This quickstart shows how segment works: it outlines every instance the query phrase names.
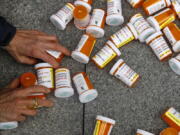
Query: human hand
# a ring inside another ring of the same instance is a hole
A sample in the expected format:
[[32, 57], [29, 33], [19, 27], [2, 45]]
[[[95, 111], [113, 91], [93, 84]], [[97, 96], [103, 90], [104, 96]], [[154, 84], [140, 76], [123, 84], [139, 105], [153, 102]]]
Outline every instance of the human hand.
[[55, 68], [59, 67], [59, 63], [56, 61], [54, 57], [49, 55], [49, 54], [45, 51], [50, 50], [61, 52], [66, 55], [69, 56], [70, 56], [70, 51], [61, 45], [60, 45], [58, 40], [56, 36], [51, 36], [46, 34], [42, 32], [29, 30], [17, 30], [15, 37], [12, 40], [9, 45], [8, 44], [5, 48], [18, 62], [26, 64], [35, 64], [36, 62], [36, 58], [40, 59], [50, 64]]

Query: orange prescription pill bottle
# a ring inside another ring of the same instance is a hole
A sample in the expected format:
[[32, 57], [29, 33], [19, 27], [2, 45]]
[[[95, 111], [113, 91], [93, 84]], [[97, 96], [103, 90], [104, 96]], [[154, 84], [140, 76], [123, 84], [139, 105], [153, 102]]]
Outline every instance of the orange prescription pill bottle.
[[92, 7], [91, 6], [93, 2], [93, 0], [76, 0], [74, 3], [75, 6], [80, 5], [85, 7], [88, 11], [89, 13], [91, 11]]
[[136, 30], [132, 24], [130, 23], [127, 24], [127, 25], [118, 31], [110, 37], [110, 40], [114, 42], [113, 43], [117, 46], [115, 47], [119, 48], [127, 44], [135, 39], [138, 39], [138, 34]]
[[72, 57], [72, 58], [81, 63], [87, 64], [89, 62], [89, 58], [96, 42], [96, 40], [93, 36], [86, 34], [84, 34], [81, 38], [81, 39], [75, 50], [73, 51], [71, 55]]
[[172, 7], [175, 12], [180, 20], [180, 1], [176, 0], [171, 0], [172, 2]]
[[87, 33], [95, 37], [96, 38], [100, 38], [104, 36], [104, 32], [105, 34], [103, 27], [104, 29], [105, 21], [105, 16], [106, 18], [105, 13], [105, 11], [101, 9], [94, 9], [92, 15], [89, 25], [86, 30]]
[[75, 7], [75, 9], [73, 13], [74, 19], [74, 23], [77, 28], [81, 30], [87, 29], [86, 28], [88, 25], [90, 21], [90, 16], [87, 10], [84, 6], [79, 5]]
[[107, 0], [107, 11], [106, 24], [110, 25], [111, 26], [117, 26], [123, 24], [124, 21], [124, 17], [122, 15], [122, 5], [121, 0]]
[[172, 56], [172, 52], [167, 43], [165, 39], [163, 38], [162, 33], [163, 32], [157, 32], [153, 34], [146, 40], [146, 44], [150, 46], [157, 57], [160, 61], [165, 61], [167, 60]]
[[69, 3], [67, 3], [64, 7], [60, 9], [57, 13], [52, 15], [50, 18], [51, 21], [58, 29], [63, 30], [65, 29], [67, 24], [73, 19], [73, 12], [75, 8], [73, 4]]
[[110, 41], [107, 41], [105, 45], [96, 55], [92, 57], [92, 60], [97, 66], [98, 67], [101, 69], [105, 67], [108, 63], [118, 56], [122, 55], [121, 54], [121, 53], [117, 47], [109, 40]]
[[143, 14], [137, 13], [139, 14], [135, 14], [132, 18], [131, 16], [130, 22], [135, 28], [138, 34], [138, 39], [139, 37], [140, 42], [145, 42], [145, 41], [149, 36], [155, 32], [155, 29], [151, 27], [149, 23], [146, 21], [142, 15]]
[[174, 52], [180, 52], [180, 30], [176, 24], [172, 23], [171, 22], [168, 26], [163, 29], [163, 31], [165, 35], [169, 41], [172, 46]]
[[[174, 128], [167, 128], [163, 130], [160, 134], [161, 135], [178, 135], [178, 131]], [[180, 135], [180, 131], [179, 134]]]
[[140, 129], [137, 129], [136, 135], [155, 135], [151, 133]]
[[114, 76], [118, 79], [119, 79], [123, 82], [128, 86], [130, 87], [134, 87], [138, 80], [139, 80], [140, 76], [134, 71], [125, 63], [123, 59], [119, 59], [114, 65], [111, 69], [110, 72], [110, 74]]
[[170, 59], [169, 61], [169, 65], [172, 70], [178, 75], [180, 75], [180, 54], [179, 54], [175, 57]]
[[77, 91], [79, 95], [79, 99], [81, 103], [87, 103], [95, 99], [98, 95], [98, 93], [96, 89], [95, 90], [90, 80], [89, 79], [89, 78], [85, 72], [79, 72], [81, 73], [76, 73], [73, 77], [73, 81], [77, 90]]
[[145, 0], [127, 0], [133, 8], [137, 8], [141, 7], [144, 1]]
[[159, 31], [165, 27], [170, 23], [174, 21], [176, 17], [176, 15], [174, 11], [172, 9], [168, 8], [159, 13], [153, 16], [148, 17], [147, 20], [150, 24], [150, 25], [156, 29], [156, 31]]
[[47, 53], [55, 58], [57, 62], [61, 62], [64, 57], [64, 54], [60, 52], [51, 50], [47, 50]]
[[175, 128], [176, 130], [180, 131], [180, 113], [176, 110], [174, 110], [176, 109], [172, 107], [170, 108], [162, 115], [162, 119], [171, 127]]
[[59, 68], [55, 70], [55, 83], [56, 85], [55, 96], [58, 97], [64, 98], [69, 97], [73, 95], [74, 95], [74, 89], [72, 87], [70, 72], [70, 70], [66, 68]]
[[113, 127], [115, 124], [115, 120], [109, 118], [99, 115], [96, 117], [96, 124], [93, 135], [110, 135]]
[[14, 129], [18, 127], [18, 122], [17, 121], [14, 121], [10, 122], [0, 122], [0, 130], [9, 130]]
[[171, 0], [146, 0], [143, 4], [143, 8], [147, 15], [151, 15], [159, 11], [164, 8], [172, 6], [171, 5]]
[[35, 65], [36, 72], [37, 70], [38, 85], [41, 85], [46, 87], [52, 90], [54, 90], [54, 71], [52, 65], [51, 65], [47, 63], [40, 63], [38, 64]]

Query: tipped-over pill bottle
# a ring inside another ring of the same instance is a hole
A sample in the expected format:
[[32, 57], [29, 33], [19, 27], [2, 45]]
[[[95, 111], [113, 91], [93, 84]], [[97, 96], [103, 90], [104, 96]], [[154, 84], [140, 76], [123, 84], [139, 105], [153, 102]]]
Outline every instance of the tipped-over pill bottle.
[[76, 0], [74, 3], [75, 7], [76, 6], [80, 5], [85, 7], [88, 11], [89, 13], [91, 11], [92, 7], [91, 6], [93, 2], [93, 0]]
[[107, 0], [107, 11], [106, 24], [110, 25], [111, 26], [116, 26], [120, 25], [124, 23], [124, 17], [122, 15], [122, 7], [121, 0]]
[[98, 67], [101, 69], [103, 68], [110, 62], [115, 58], [116, 58], [116, 57], [121, 55], [121, 53], [117, 47], [110, 41], [107, 41], [104, 47], [94, 56], [93, 56], [92, 60], [97, 66]]
[[58, 29], [63, 30], [65, 29], [67, 25], [73, 18], [73, 12], [75, 8], [73, 4], [69, 3], [67, 3], [64, 7], [60, 9], [57, 13], [52, 15], [50, 18], [51, 21]]
[[178, 75], [180, 75], [180, 54], [179, 54], [175, 57], [170, 59], [169, 62], [170, 68]]
[[170, 128], [172, 127], [168, 128], [167, 128], [163, 130], [160, 134], [160, 135], [180, 135], [180, 131], [179, 134], [178, 133], [178, 131], [174, 128]]
[[138, 80], [139, 80], [140, 76], [134, 71], [125, 63], [123, 59], [119, 59], [114, 65], [111, 69], [110, 72], [110, 74], [121, 80], [123, 82], [128, 86], [130, 87], [134, 87]]
[[140, 42], [145, 42], [145, 41], [149, 36], [155, 32], [155, 29], [151, 27], [149, 23], [146, 21], [142, 15], [143, 14], [137, 13], [139, 14], [136, 14], [132, 17], [131, 17], [130, 21], [131, 23], [135, 28], [138, 34], [138, 39], [139, 37]]
[[171, 5], [171, 0], [146, 0], [143, 4], [143, 8], [146, 13], [146, 14], [151, 15], [159, 11], [164, 8], [172, 6]]
[[136, 135], [155, 135], [151, 133], [140, 129], [137, 129]]
[[73, 13], [74, 19], [74, 23], [77, 28], [81, 30], [87, 29], [86, 28], [88, 25], [90, 21], [90, 16], [87, 10], [84, 6], [78, 5], [80, 6], [76, 6], [74, 12]]
[[0, 130], [7, 130], [14, 129], [18, 127], [18, 122], [14, 121], [12, 122], [0, 122]]
[[79, 95], [79, 99], [81, 103], [87, 103], [95, 99], [98, 95], [98, 93], [96, 89], [95, 90], [90, 80], [89, 79], [89, 78], [85, 72], [81, 72], [76, 74], [73, 77], [73, 81], [77, 90]]
[[110, 37], [110, 40], [114, 42], [113, 43], [117, 46], [115, 47], [119, 48], [127, 44], [135, 39], [138, 39], [138, 34], [136, 30], [132, 24], [130, 23], [127, 24], [127, 25], [118, 31]]
[[172, 55], [172, 52], [168, 45], [166, 41], [163, 37], [161, 32], [157, 32], [153, 34], [146, 40], [146, 44], [150, 46], [157, 57], [160, 61], [165, 61], [169, 59]]
[[176, 24], [172, 23], [171, 22], [168, 26], [163, 29], [163, 31], [168, 40], [172, 46], [174, 52], [180, 52], [180, 30]]
[[176, 110], [174, 110], [176, 109], [172, 107], [170, 108], [164, 113], [162, 117], [163, 119], [169, 126], [174, 128], [180, 132], [180, 113]]
[[70, 72], [70, 70], [66, 68], [59, 68], [55, 70], [55, 83], [56, 85], [55, 96], [58, 97], [64, 98], [69, 97], [73, 95], [74, 95], [74, 89], [72, 87]]
[[47, 53], [55, 58], [57, 62], [61, 62], [64, 57], [64, 54], [60, 52], [52, 50], [47, 50]]
[[96, 123], [93, 135], [110, 135], [113, 127], [115, 124], [115, 120], [109, 118], [99, 115], [96, 117]]
[[172, 7], [175, 12], [180, 20], [180, 1], [176, 0], [171, 0], [172, 2]]
[[144, 1], [145, 0], [127, 0], [133, 8], [137, 8], [141, 7]]
[[92, 15], [89, 25], [86, 30], [87, 33], [95, 37], [95, 38], [99, 38], [103, 37], [105, 32], [104, 33], [105, 18], [105, 11], [101, 9], [94, 9]]
[[94, 47], [96, 40], [93, 36], [86, 34], [84, 34], [81, 38], [81, 39], [75, 50], [73, 51], [71, 55], [72, 57], [72, 58], [81, 63], [87, 64], [89, 62], [89, 58]]
[[36, 72], [37, 70], [38, 85], [41, 85], [46, 87], [52, 90], [54, 90], [54, 71], [52, 65], [51, 65], [47, 63], [40, 63], [38, 64], [35, 65]]
[[172, 9], [168, 8], [164, 10], [157, 14], [153, 16], [148, 17], [147, 20], [149, 22], [152, 27], [156, 29], [156, 31], [159, 31], [175, 20], [176, 16], [176, 15]]

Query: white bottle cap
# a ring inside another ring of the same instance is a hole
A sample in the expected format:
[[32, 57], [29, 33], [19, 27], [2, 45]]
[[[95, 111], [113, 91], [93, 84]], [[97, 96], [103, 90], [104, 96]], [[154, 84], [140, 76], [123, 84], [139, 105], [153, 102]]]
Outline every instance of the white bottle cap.
[[72, 88], [60, 88], [56, 89], [54, 94], [55, 94], [56, 97], [65, 98], [70, 97], [74, 95], [74, 89]]
[[115, 125], [115, 120], [109, 118], [99, 115], [97, 115], [96, 119], [99, 120], [109, 123], [113, 125]]
[[80, 95], [79, 94], [79, 99], [81, 103], [87, 103], [94, 100], [98, 95], [98, 93], [96, 89], [91, 89], [89, 90], [88, 90]]
[[174, 53], [175, 52], [180, 52], [180, 41], [177, 41], [173, 46]]
[[160, 32], [157, 32], [153, 34], [146, 39], [146, 44], [147, 44], [154, 39], [159, 36], [162, 35], [162, 32], [158, 31]]
[[4, 122], [0, 123], [0, 130], [5, 130], [14, 129], [18, 127], [18, 122], [14, 121], [15, 122]]
[[110, 15], [106, 17], [106, 24], [107, 24], [111, 26], [118, 26], [124, 23], [124, 17], [120, 14], [112, 14], [114, 15]]
[[77, 0], [77, 1], [74, 2], [74, 4], [75, 6], [80, 5], [84, 6], [84, 8], [85, 6], [88, 11], [89, 12], [90, 12], [92, 8], [90, 7], [92, 6], [87, 3], [86, 2]]
[[137, 129], [137, 133], [141, 134], [142, 135], [155, 135], [153, 134], [148, 132], [140, 129]]
[[159, 24], [155, 18], [151, 16], [147, 18], [147, 20], [152, 27], [155, 28], [156, 31], [160, 31], [161, 29]]
[[114, 51], [116, 52], [117, 56], [120, 56], [121, 54], [120, 50], [116, 47], [112, 41], [108, 40], [107, 43], [113, 50]]
[[119, 66], [119, 65], [123, 63], [125, 61], [123, 59], [119, 59], [113, 66], [110, 71], [109, 73], [112, 75], [114, 75], [114, 73]]
[[138, 34], [135, 28], [132, 24], [133, 23], [128, 23], [127, 25], [133, 34], [136, 40], [137, 38], [138, 40]]
[[58, 28], [60, 30], [64, 30], [66, 28], [66, 24], [56, 15], [55, 14], [51, 16], [50, 19], [54, 26]]
[[89, 61], [89, 57], [82, 53], [78, 51], [73, 51], [71, 55], [72, 58], [77, 61], [81, 63], [87, 64]]
[[175, 58], [171, 58], [169, 61], [170, 68], [177, 74], [180, 75], [180, 61], [179, 61]]
[[39, 63], [35, 65], [35, 69], [46, 67], [51, 67], [53, 66], [48, 63]]
[[95, 26], [88, 26], [86, 30], [87, 33], [95, 37], [96, 38], [102, 38], [103, 37], [105, 33], [103, 29], [99, 27]]

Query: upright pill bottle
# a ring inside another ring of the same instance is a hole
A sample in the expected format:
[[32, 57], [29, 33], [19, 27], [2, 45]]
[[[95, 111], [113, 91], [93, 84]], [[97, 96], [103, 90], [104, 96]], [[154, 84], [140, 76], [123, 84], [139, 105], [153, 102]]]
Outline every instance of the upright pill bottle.
[[122, 14], [122, 5], [121, 0], [107, 0], [107, 11], [106, 24], [110, 25], [111, 26], [116, 26], [120, 25], [124, 23], [124, 18]]
[[113, 127], [115, 124], [115, 120], [109, 118], [99, 115], [96, 117], [96, 123], [93, 135], [110, 135]]
[[127, 25], [118, 31], [110, 37], [110, 40], [115, 44], [117, 48], [119, 48], [127, 44], [135, 39], [138, 39], [138, 34], [136, 30], [132, 24], [130, 23], [127, 24]]
[[143, 4], [143, 8], [147, 15], [151, 15], [159, 11], [164, 8], [172, 6], [171, 5], [171, 0], [146, 0]]
[[52, 15], [50, 18], [51, 22], [60, 30], [64, 30], [69, 22], [73, 19], [73, 12], [75, 8], [75, 6], [73, 4], [69, 3], [67, 3], [64, 7], [60, 9], [57, 13]]
[[130, 22], [135, 28], [138, 34], [138, 39], [139, 37], [140, 42], [145, 42], [145, 41], [149, 36], [155, 32], [155, 29], [151, 27], [149, 23], [146, 21], [142, 15], [143, 14], [137, 13], [139, 14], [135, 14], [132, 18], [131, 16]]
[[121, 53], [117, 47], [109, 40], [110, 41], [107, 41], [104, 47], [96, 54], [94, 54], [96, 55], [92, 57], [92, 60], [97, 66], [98, 67], [101, 69], [102, 69], [115, 58], [116, 58], [116, 57], [121, 55]]
[[86, 34], [84, 34], [81, 38], [81, 39], [75, 50], [73, 51], [71, 55], [73, 59], [81, 63], [87, 64], [89, 62], [89, 58], [96, 42], [96, 40], [93, 36]]
[[123, 59], [119, 59], [114, 65], [111, 69], [110, 72], [110, 74], [114, 76], [118, 79], [119, 79], [123, 82], [129, 87], [134, 87], [138, 80], [139, 80], [140, 76], [134, 71], [125, 63]]
[[169, 8], [166, 9], [159, 13], [153, 16], [148, 17], [147, 20], [149, 22], [152, 27], [156, 29], [156, 31], [159, 31], [175, 20], [176, 16], [175, 12], [173, 10]]
[[80, 5], [85, 7], [88, 11], [89, 13], [91, 11], [92, 7], [91, 6], [93, 2], [93, 0], [76, 0], [74, 3], [75, 7], [76, 6]]
[[73, 13], [74, 19], [74, 23], [77, 28], [81, 30], [87, 29], [86, 28], [88, 25], [90, 21], [90, 16], [87, 10], [84, 6], [79, 5], [75, 7], [75, 9]]
[[178, 133], [178, 131], [174, 128], [168, 127], [170, 128], [167, 128], [160, 132], [160, 135], [175, 135], [179, 135], [180, 133], [179, 131], [179, 134]]
[[105, 11], [101, 9], [94, 9], [92, 15], [89, 25], [86, 30], [87, 33], [95, 37], [95, 38], [99, 38], [103, 37], [105, 32], [104, 31], [105, 19], [106, 15], [105, 17]]
[[137, 8], [141, 7], [144, 1], [145, 0], [127, 0], [129, 3], [133, 8]]
[[170, 59], [169, 61], [169, 65], [172, 70], [178, 75], [180, 75], [180, 54], [179, 54], [175, 57]]
[[66, 68], [59, 68], [55, 70], [55, 83], [56, 85], [55, 96], [58, 97], [64, 98], [69, 97], [73, 95], [74, 95], [74, 89], [72, 87], [70, 72], [70, 70]]
[[180, 1], [176, 0], [171, 0], [172, 2], [172, 7], [175, 12], [180, 20]]
[[56, 61], [60, 63], [64, 57], [64, 54], [61, 52], [56, 51], [52, 50], [47, 50], [47, 53], [56, 59]]
[[157, 57], [160, 61], [165, 61], [169, 59], [170, 57], [171, 59], [172, 53], [172, 52], [167, 43], [165, 39], [163, 38], [162, 33], [163, 32], [157, 32], [153, 34], [146, 40], [146, 44], [150, 46]]
[[18, 122], [14, 121], [12, 122], [0, 122], [0, 130], [7, 130], [14, 129], [18, 127]]
[[79, 95], [79, 99], [81, 103], [87, 103], [95, 99], [98, 95], [98, 93], [96, 89], [95, 90], [90, 80], [89, 79], [89, 78], [85, 72], [79, 72], [81, 73], [76, 73], [73, 77], [73, 81], [77, 90], [77, 91]]
[[170, 43], [172, 47], [174, 52], [180, 52], [180, 30], [176, 24], [172, 23], [171, 22], [168, 26], [163, 29], [163, 32], [167, 38]]
[[140, 129], [137, 129], [136, 135], [155, 135], [151, 133]]
[[40, 64], [36, 64], [35, 66], [36, 72], [37, 70], [38, 85], [41, 85], [46, 87], [50, 89], [50, 90], [54, 90], [54, 71], [52, 65], [51, 65], [47, 63], [38, 63]]

